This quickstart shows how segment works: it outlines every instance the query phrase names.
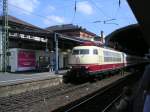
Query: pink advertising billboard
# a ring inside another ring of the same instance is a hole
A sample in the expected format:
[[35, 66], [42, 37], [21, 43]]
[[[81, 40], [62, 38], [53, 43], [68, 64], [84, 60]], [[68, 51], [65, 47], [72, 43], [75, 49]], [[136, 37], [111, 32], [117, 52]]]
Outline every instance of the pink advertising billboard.
[[18, 52], [18, 67], [30, 67], [28, 68], [33, 67], [35, 67], [36, 63], [35, 51], [34, 53], [34, 51], [20, 50]]

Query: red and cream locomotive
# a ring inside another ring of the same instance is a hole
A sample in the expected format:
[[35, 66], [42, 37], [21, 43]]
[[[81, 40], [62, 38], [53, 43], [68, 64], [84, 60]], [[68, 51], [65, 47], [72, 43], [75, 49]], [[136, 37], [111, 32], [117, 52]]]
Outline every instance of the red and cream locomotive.
[[84, 45], [78, 46], [73, 48], [72, 51], [71, 55], [69, 57], [69, 63], [71, 67], [71, 68], [64, 77], [66, 78], [67, 77], [72, 79], [76, 78], [93, 78], [101, 76], [105, 74], [106, 76], [107, 72], [114, 71], [118, 71], [122, 69], [123, 68], [139, 64], [139, 63], [143, 63], [145, 60], [141, 57], [128, 55], [122, 52], [117, 51], [110, 49], [97, 46], [93, 43], [89, 43], [89, 42], [87, 43], [82, 44]]

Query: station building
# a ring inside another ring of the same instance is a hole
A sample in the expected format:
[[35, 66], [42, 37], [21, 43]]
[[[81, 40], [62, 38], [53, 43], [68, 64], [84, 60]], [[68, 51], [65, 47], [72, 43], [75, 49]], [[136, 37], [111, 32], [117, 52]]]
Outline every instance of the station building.
[[86, 29], [81, 27], [81, 26], [70, 24], [62, 24], [64, 25], [59, 25], [51, 26], [45, 29], [47, 30], [63, 34], [64, 35], [66, 35], [70, 37], [71, 38], [75, 38], [89, 41], [93, 41], [97, 43], [104, 44], [105, 42], [104, 32], [102, 31], [100, 31], [100, 35], [96, 35], [95, 33], [91, 32]]
[[97, 35], [89, 31], [84, 28], [81, 27], [77, 25], [69, 24], [62, 24], [64, 25], [59, 25], [53, 26], [46, 28], [47, 30], [52, 31], [66, 35], [72, 38], [74, 37], [84, 39], [90, 40]]
[[[68, 57], [71, 52], [71, 49], [75, 46], [80, 44], [86, 41], [90, 41], [93, 37], [96, 37], [96, 34], [93, 33], [88, 31], [87, 30], [75, 25], [70, 24], [58, 26], [54, 26], [43, 29], [21, 20], [15, 17], [9, 15], [8, 17], [9, 25], [8, 29], [9, 33], [9, 48], [10, 54], [8, 64], [8, 71], [14, 72], [30, 70], [36, 70], [37, 67], [38, 69], [43, 71], [48, 70], [48, 65], [50, 65], [52, 69], [52, 70], [59, 69], [64, 69], [69, 67], [68, 62]], [[2, 71], [3, 60], [2, 35], [2, 26], [0, 26], [0, 71]], [[58, 52], [58, 59], [56, 63], [56, 60], [56, 52]], [[2, 17], [0, 17], [0, 22], [2, 25]], [[56, 40], [55, 36], [56, 38], [57, 36], [57, 42]]]

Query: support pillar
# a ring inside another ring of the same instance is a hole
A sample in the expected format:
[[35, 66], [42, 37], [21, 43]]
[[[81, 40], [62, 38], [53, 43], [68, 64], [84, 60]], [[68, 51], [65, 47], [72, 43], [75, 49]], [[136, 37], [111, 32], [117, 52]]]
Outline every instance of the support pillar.
[[56, 33], [54, 34], [55, 44], [55, 74], [58, 74], [58, 63], [59, 65], [58, 60], [58, 36], [57, 38], [58, 34]]
[[3, 43], [2, 38], [2, 26], [0, 26], [0, 73], [3, 69], [2, 70], [3, 66], [3, 44], [2, 41]]

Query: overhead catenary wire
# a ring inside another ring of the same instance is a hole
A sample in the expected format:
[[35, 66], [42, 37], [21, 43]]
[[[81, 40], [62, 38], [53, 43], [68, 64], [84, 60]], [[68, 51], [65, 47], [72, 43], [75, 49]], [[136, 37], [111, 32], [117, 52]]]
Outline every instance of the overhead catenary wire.
[[35, 16], [39, 17], [43, 19], [47, 19], [47, 18], [43, 16], [29, 11], [15, 5], [8, 3], [10, 5], [14, 7], [23, 11], [25, 11], [21, 13], [25, 13], [25, 12], [34, 16]]
[[101, 21], [102, 20], [95, 21], [92, 23], [98, 23], [109, 24], [120, 25], [118, 23], [112, 22], [111, 21], [117, 20], [115, 19], [107, 19], [109, 20], [105, 20]]
[[[49, 19], [47, 17], [34, 13], [29, 11], [17, 6], [10, 3], [7, 3], [10, 5], [18, 9], [20, 9], [24, 12], [21, 13], [26, 13], [39, 17], [43, 19]], [[74, 12], [73, 17], [71, 21], [72, 24], [76, 16], [77, 8], [77, 0], [75, 0], [74, 8]], [[94, 4], [96, 3], [91, 0], [87, 0], [93, 3], [101, 12], [104, 16], [105, 15], [106, 18], [108, 16], [105, 14], [106, 13], [102, 11], [97, 5], [98, 4]]]
[[116, 20], [116, 19], [111, 17], [106, 14], [106, 12], [105, 12], [92, 0], [87, 0], [89, 1], [103, 14], [106, 19], [102, 21], [94, 21], [93, 23], [103, 22], [101, 23], [105, 24], [109, 24], [120, 25], [117, 23], [113, 23], [115, 22], [111, 23], [107, 23], [110, 21]]
[[[113, 16], [114, 18], [118, 18], [118, 15], [121, 10], [123, 11], [122, 9], [123, 9], [123, 3], [121, 2], [121, 0], [117, 0], [117, 5], [118, 7], [116, 9], [115, 13], [114, 13], [114, 16]], [[130, 19], [129, 20], [127, 16], [125, 11], [123, 15], [121, 13], [120, 16], [122, 20], [126, 21], [127, 23], [132, 24], [130, 23]], [[124, 15], [124, 16], [123, 16]]]
[[40, 15], [36, 13], [31, 12], [22, 8], [15, 5], [9, 3], [9, 5], [10, 5], [18, 9], [22, 10], [22, 13], [26, 14], [27, 13], [34, 16], [38, 17], [42, 19], [50, 19], [48, 17], [41, 15]]
[[117, 6], [119, 7], [117, 7], [113, 17], [117, 18], [119, 10], [121, 9], [121, 0], [117, 0], [117, 4], [119, 4]]
[[[117, 6], [119, 7], [117, 7], [115, 12], [113, 16], [111, 17], [114, 18], [118, 18], [118, 15], [119, 11], [123, 8], [121, 7], [122, 3], [121, 0], [117, 0]], [[102, 23], [106, 24], [110, 24], [119, 25], [118, 23], [113, 23], [115, 22], [111, 23], [106, 22], [106, 20], [104, 20], [100, 22], [103, 22]], [[128, 18], [127, 20], [127, 17], [123, 17], [123, 16], [124, 15], [119, 15], [122, 16], [122, 19], [126, 21], [127, 23], [131, 24]], [[94, 22], [98, 23], [99, 21], [95, 21], [92, 23], [96, 23]], [[127, 13], [123, 14], [126, 15], [126, 14]], [[126, 18], [126, 19], [125, 20], [125, 18]]]
[[[9, 3], [9, 5], [10, 5], [17, 8], [17, 9], [21, 9], [22, 11], [22, 13], [29, 13], [31, 15], [36, 16], [42, 19], [46, 19], [49, 20], [49, 18], [45, 16], [38, 14], [34, 12], [34, 13], [20, 7]], [[104, 15], [106, 19], [103, 20], [104, 21], [105, 21], [105, 22], [104, 22], [102, 23], [106, 23], [106, 22], [106, 21], [106, 20], [113, 18], [111, 17], [112, 18], [108, 17], [108, 15], [98, 6], [99, 5], [94, 2], [96, 1], [90, 0], [85, 0], [91, 2], [98, 10], [96, 11], [99, 11]], [[76, 17], [77, 9], [77, 0], [75, 0], [74, 3], [74, 13], [72, 18], [71, 23], [73, 23]], [[110, 24], [118, 25], [119, 24], [112, 22], [114, 23], [109, 23], [107, 22], [109, 25]], [[119, 8], [118, 7], [118, 11], [115, 12], [117, 12], [121, 9]]]
[[[10, 6], [14, 7], [23, 11], [21, 12], [25, 14], [27, 13], [31, 15], [36, 16], [42, 19], [49, 19], [47, 17], [36, 13], [31, 12], [27, 10], [17, 6], [10, 3], [7, 4], [12, 5]], [[73, 18], [75, 18], [75, 13], [74, 16]]]
[[121, 0], [119, 0], [118, 3], [119, 7], [121, 7]]
[[71, 21], [72, 24], [76, 16], [77, 8], [77, 1], [75, 0], [74, 6], [74, 10], [73, 17]]
[[107, 19], [109, 20], [99, 21], [101, 20], [95, 21], [92, 23], [104, 22], [104, 23], [115, 20], [117, 19]]
[[98, 9], [101, 14], [104, 14], [102, 15], [106, 18], [111, 18], [105, 13], [107, 12], [105, 12], [92, 0], [87, 0], [90, 2]]

